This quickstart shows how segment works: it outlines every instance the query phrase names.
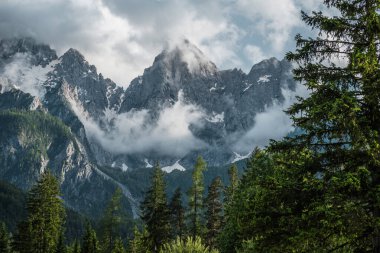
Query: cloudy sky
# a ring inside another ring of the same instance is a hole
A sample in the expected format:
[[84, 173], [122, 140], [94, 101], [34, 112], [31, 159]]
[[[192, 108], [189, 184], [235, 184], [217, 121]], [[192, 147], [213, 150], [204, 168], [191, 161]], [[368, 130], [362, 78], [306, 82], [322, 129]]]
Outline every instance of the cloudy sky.
[[273, 56], [283, 58], [286, 51], [294, 49], [294, 36], [298, 33], [307, 33], [309, 28], [306, 28], [300, 19], [300, 10], [308, 11], [320, 9], [320, 0], [158, 0], [0, 0], [0, 38], [7, 38], [17, 36], [31, 36], [41, 42], [50, 44], [60, 55], [71, 47], [79, 50], [91, 64], [96, 65], [99, 71], [120, 85], [127, 86], [132, 78], [142, 74], [144, 68], [150, 66], [154, 58], [164, 47], [184, 38], [188, 39], [197, 46], [221, 69], [238, 67], [247, 72], [253, 64], [265, 58]]

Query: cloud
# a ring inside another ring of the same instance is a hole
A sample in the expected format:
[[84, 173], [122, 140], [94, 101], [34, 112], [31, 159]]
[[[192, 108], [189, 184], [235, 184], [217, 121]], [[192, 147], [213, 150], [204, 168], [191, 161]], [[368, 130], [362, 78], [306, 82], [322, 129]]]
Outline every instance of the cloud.
[[0, 72], [1, 77], [0, 82], [5, 86], [3, 90], [7, 90], [12, 88], [16, 88], [37, 97], [42, 98], [45, 93], [45, 89], [43, 85], [47, 78], [47, 73], [53, 69], [54, 62], [44, 68], [41, 66], [35, 66], [30, 63], [30, 55], [26, 53], [16, 53], [11, 60]]
[[130, 154], [154, 152], [163, 155], [181, 157], [191, 151], [200, 149], [206, 147], [205, 143], [193, 136], [189, 128], [192, 125], [200, 125], [200, 119], [204, 117], [203, 111], [199, 108], [193, 105], [184, 103], [182, 93], [180, 92], [178, 101], [171, 106], [163, 108], [155, 121], [148, 110], [131, 111], [121, 114], [109, 110], [105, 112], [105, 116], [101, 120], [108, 125], [108, 129], [102, 129], [96, 121], [88, 116], [78, 100], [75, 92], [67, 90], [66, 98], [68, 97], [72, 109], [78, 116], [85, 127], [86, 133], [90, 140], [96, 141], [106, 150], [115, 154]]
[[307, 10], [320, 7], [320, 0], [218, 0], [212, 1], [190, 0], [78, 0], [2, 0], [0, 4], [0, 38], [19, 36], [31, 36], [42, 42], [52, 45], [60, 55], [69, 48], [76, 48], [105, 75], [120, 85], [128, 86], [130, 80], [139, 75], [152, 63], [155, 56], [164, 48], [165, 44], [185, 37], [198, 46], [221, 69], [238, 67], [248, 71], [257, 58], [246, 52], [254, 49], [249, 45], [254, 45], [256, 52], [262, 52], [262, 56], [274, 56], [282, 59], [285, 52], [294, 47], [293, 37], [299, 31], [307, 31], [302, 24], [299, 13], [302, 8]]
[[255, 117], [255, 125], [248, 131], [233, 145], [235, 150], [239, 153], [245, 154], [252, 151], [255, 146], [264, 147], [269, 144], [270, 139], [279, 140], [285, 136], [294, 129], [292, 123], [292, 121], [284, 111], [290, 107], [296, 100], [296, 96], [304, 97], [308, 96], [309, 93], [305, 86], [298, 83], [294, 92], [288, 89], [282, 89], [282, 94], [285, 99], [283, 103], [276, 101], [262, 113], [258, 113]]
[[261, 48], [255, 45], [251, 44], [248, 44], [244, 49], [245, 52], [247, 56], [248, 56], [252, 59], [253, 63], [258, 63], [263, 60], [266, 59], [270, 58], [266, 55], [264, 53], [261, 49]]
[[271, 0], [267, 1], [257, 0], [237, 0], [237, 8], [244, 16], [253, 22], [255, 32], [260, 34], [269, 45], [274, 52], [282, 52], [291, 32], [292, 29], [300, 24], [299, 14], [299, 10], [293, 0]]

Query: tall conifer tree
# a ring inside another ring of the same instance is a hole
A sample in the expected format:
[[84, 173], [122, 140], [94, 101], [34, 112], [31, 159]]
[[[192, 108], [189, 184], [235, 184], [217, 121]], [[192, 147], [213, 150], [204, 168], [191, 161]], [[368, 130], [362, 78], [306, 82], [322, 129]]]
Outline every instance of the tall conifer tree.
[[340, 13], [334, 16], [327, 16], [320, 12], [314, 12], [310, 15], [302, 13], [303, 20], [312, 28], [320, 32], [317, 38], [303, 38], [300, 34], [296, 36], [297, 50], [287, 55], [288, 59], [296, 63], [297, 67], [294, 71], [295, 78], [305, 84], [310, 92], [310, 96], [299, 100], [288, 111], [300, 133], [272, 145], [271, 150], [280, 154], [278, 161], [294, 182], [290, 190], [298, 196], [298, 200], [286, 201], [287, 207], [290, 217], [296, 217], [290, 236], [307, 251], [317, 250], [366, 252], [370, 250], [380, 253], [380, 193], [379, 189], [380, 181], [380, 52], [380, 2], [376, 0], [324, 0], [325, 5], [329, 8], [333, 8]]
[[120, 188], [117, 188], [110, 200], [106, 208], [101, 222], [102, 226], [102, 247], [104, 252], [111, 252], [114, 246], [115, 239], [119, 236], [121, 222], [123, 217], [121, 208], [121, 204], [122, 192]]
[[11, 252], [10, 239], [9, 233], [6, 227], [5, 223], [1, 222], [0, 223], [0, 252], [3, 253], [9, 253]]
[[239, 183], [238, 170], [238, 169], [235, 163], [233, 165], [232, 164], [228, 170], [229, 180], [229, 186], [226, 187], [226, 203], [230, 202], [230, 201], [233, 197], [237, 189]]
[[206, 211], [206, 226], [207, 230], [206, 237], [206, 242], [209, 247], [214, 248], [218, 245], [216, 245], [217, 238], [222, 228], [223, 218], [223, 204], [222, 197], [223, 185], [220, 177], [216, 177], [212, 182], [208, 189], [208, 194], [205, 201]]
[[151, 185], [146, 194], [144, 200], [141, 205], [141, 209], [142, 213], [141, 218], [145, 223], [148, 233], [148, 239], [152, 244], [152, 251], [157, 252], [162, 245], [169, 240], [170, 236], [170, 212], [168, 206], [166, 192], [166, 185], [164, 179], [163, 173], [159, 165], [156, 163], [153, 173], [151, 181]]
[[188, 194], [189, 198], [189, 229], [194, 241], [196, 236], [200, 236], [202, 232], [202, 226], [201, 219], [203, 211], [203, 205], [204, 183], [204, 177], [203, 172], [207, 169], [206, 164], [202, 157], [198, 157], [192, 174], [192, 185], [190, 189]]
[[57, 179], [47, 170], [42, 174], [40, 179], [35, 186], [34, 185], [28, 194], [27, 205], [28, 216], [26, 221], [20, 224], [18, 233], [15, 237], [15, 247], [19, 252], [46, 253], [55, 252], [63, 227], [65, 212], [60, 194], [60, 187]]
[[185, 231], [185, 212], [184, 208], [182, 204], [182, 196], [180, 188], [177, 188], [173, 196], [169, 205], [171, 216], [172, 237], [173, 238], [179, 237], [181, 240], [183, 236]]
[[82, 243], [81, 253], [98, 253], [100, 250], [99, 242], [98, 241], [95, 230], [93, 229], [89, 223], [87, 223], [85, 232], [83, 236]]

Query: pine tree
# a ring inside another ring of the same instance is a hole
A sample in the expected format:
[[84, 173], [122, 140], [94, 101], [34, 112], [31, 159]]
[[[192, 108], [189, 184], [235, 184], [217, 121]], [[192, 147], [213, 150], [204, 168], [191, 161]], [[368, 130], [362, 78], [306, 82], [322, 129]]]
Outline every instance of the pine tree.
[[170, 203], [169, 206], [171, 214], [172, 239], [173, 238], [179, 237], [181, 240], [183, 236], [185, 231], [185, 211], [183, 206], [182, 205], [182, 196], [180, 188], [177, 188], [175, 191]]
[[17, 233], [14, 235], [12, 247], [16, 252], [21, 253], [30, 253], [32, 248], [32, 236], [30, 224], [26, 221], [21, 221], [17, 226]]
[[87, 222], [85, 233], [82, 240], [82, 244], [81, 253], [96, 253], [100, 251], [99, 243], [97, 239], [96, 233], [94, 229], [92, 229], [91, 225], [88, 223]]
[[143, 232], [141, 234], [140, 232], [136, 226], [135, 225], [133, 235], [133, 239], [129, 241], [129, 245], [128, 250], [129, 253], [147, 253], [151, 247], [151, 243], [149, 241], [148, 237], [148, 233], [146, 229], [144, 228]]
[[[292, 226], [299, 225], [292, 216], [288, 209], [291, 203], [298, 203], [300, 196], [288, 188], [295, 183], [284, 170], [274, 164], [274, 160], [269, 152], [256, 149], [247, 163], [247, 168], [232, 198], [226, 206], [226, 215], [225, 224], [218, 241], [221, 251], [226, 253], [235, 252], [244, 244], [244, 250], [248, 250], [245, 242], [249, 240], [255, 246], [251, 252], [310, 252], [298, 247], [297, 241], [290, 237], [290, 234], [298, 230]], [[289, 249], [283, 241], [291, 244]], [[288, 231], [286, 235], [282, 233]]]
[[6, 227], [5, 223], [1, 222], [0, 223], [0, 253], [9, 253], [11, 252], [10, 241], [9, 233]]
[[27, 205], [28, 216], [26, 222], [20, 223], [18, 235], [15, 236], [15, 242], [16, 250], [23, 252], [27, 252], [50, 253], [55, 251], [58, 243], [59, 237], [62, 231], [62, 227], [64, 222], [65, 212], [60, 194], [59, 184], [57, 179], [48, 171], [45, 171], [41, 176], [40, 180], [32, 188], [28, 194]]
[[64, 236], [62, 231], [61, 233], [58, 240], [57, 247], [55, 252], [58, 253], [67, 253], [67, 248], [64, 241]]
[[101, 222], [102, 226], [102, 243], [103, 251], [108, 253], [113, 249], [115, 240], [119, 235], [120, 227], [122, 220], [123, 214], [122, 216], [121, 204], [122, 192], [120, 188], [117, 188], [114, 194], [110, 200], [105, 210], [104, 215]]
[[141, 205], [141, 210], [142, 214], [141, 217], [145, 224], [148, 232], [148, 238], [151, 243], [152, 241], [152, 251], [157, 252], [162, 244], [166, 242], [170, 237], [170, 213], [167, 202], [167, 198], [165, 190], [166, 186], [163, 175], [163, 173], [158, 164], [156, 164], [154, 170], [151, 181], [151, 185], [146, 194], [144, 200]]
[[78, 240], [75, 240], [73, 244], [71, 245], [70, 250], [71, 253], [81, 253], [81, 249], [80, 244]]
[[229, 181], [230, 183], [228, 187], [226, 187], [226, 198], [225, 202], [228, 203], [233, 197], [237, 189], [239, 183], [238, 170], [238, 169], [235, 163], [228, 169]]
[[113, 251], [112, 249], [112, 253], [124, 253], [125, 251], [122, 240], [119, 238], [118, 237], [115, 241]]
[[[338, 11], [339, 15], [331, 17], [315, 11], [310, 15], [302, 13], [303, 20], [312, 28], [319, 31], [319, 36], [315, 38], [303, 38], [300, 34], [296, 36], [297, 50], [287, 55], [288, 59], [295, 62], [298, 66], [294, 71], [295, 78], [304, 83], [310, 91], [310, 97], [301, 99], [288, 110], [300, 133], [283, 141], [271, 144], [270, 150], [279, 155], [278, 162], [293, 184], [283, 188], [298, 196], [298, 200], [284, 200], [284, 208], [287, 212], [289, 225], [287, 230], [277, 234], [278, 238], [285, 236], [281, 243], [289, 245], [294, 241], [293, 246], [304, 251], [327, 251], [380, 252], [380, 226], [379, 219], [380, 193], [378, 186], [380, 182], [380, 66], [380, 4], [378, 0], [324, 0], [325, 5]], [[270, 234], [262, 235], [261, 241], [269, 240]], [[336, 59], [341, 61], [340, 65], [333, 62]]]
[[208, 189], [208, 194], [206, 198], [205, 204], [206, 208], [206, 226], [207, 230], [206, 237], [206, 241], [207, 245], [211, 248], [215, 248], [217, 243], [216, 242], [222, 228], [223, 216], [223, 208], [222, 195], [223, 187], [222, 182], [220, 177], [216, 177], [212, 182]]
[[194, 241], [197, 235], [199, 237], [202, 232], [201, 218], [203, 210], [203, 204], [204, 182], [204, 177], [203, 172], [207, 169], [206, 164], [202, 157], [198, 157], [192, 174], [192, 185], [188, 193], [189, 197], [189, 216], [190, 220], [189, 229]]

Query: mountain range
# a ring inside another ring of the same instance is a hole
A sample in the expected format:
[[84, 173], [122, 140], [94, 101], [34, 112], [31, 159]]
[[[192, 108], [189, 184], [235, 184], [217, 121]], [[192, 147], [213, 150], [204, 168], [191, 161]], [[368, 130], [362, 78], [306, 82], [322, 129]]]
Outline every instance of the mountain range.
[[[23, 190], [28, 190], [44, 170], [49, 169], [60, 179], [64, 199], [67, 206], [91, 216], [97, 217], [105, 201], [109, 199], [116, 187], [120, 187], [128, 201], [128, 207], [134, 216], [138, 216], [138, 198], [132, 189], [136, 187], [115, 176], [119, 172], [139, 174], [139, 170], [152, 167], [155, 162], [160, 162], [163, 170], [169, 173], [176, 170], [175, 174], [191, 169], [197, 156], [202, 155], [211, 167], [221, 167], [245, 158], [255, 146], [264, 144], [260, 141], [266, 138], [258, 133], [253, 137], [247, 137], [263, 117], [258, 117], [272, 108], [286, 104], [289, 95], [295, 92], [297, 84], [292, 78], [292, 65], [285, 60], [271, 58], [254, 65], [247, 75], [241, 69], [220, 70], [195, 46], [187, 40], [164, 50], [154, 59], [152, 66], [145, 69], [141, 76], [136, 77], [126, 88], [118, 85], [98, 72], [95, 66], [90, 64], [78, 50], [70, 49], [60, 56], [49, 46], [27, 37], [0, 40], [0, 179], [13, 184]], [[282, 125], [281, 119], [277, 124]]]

